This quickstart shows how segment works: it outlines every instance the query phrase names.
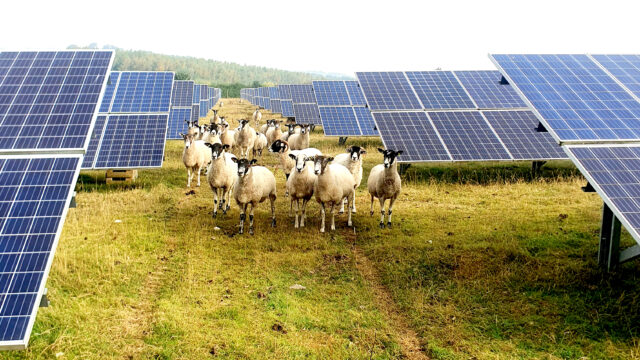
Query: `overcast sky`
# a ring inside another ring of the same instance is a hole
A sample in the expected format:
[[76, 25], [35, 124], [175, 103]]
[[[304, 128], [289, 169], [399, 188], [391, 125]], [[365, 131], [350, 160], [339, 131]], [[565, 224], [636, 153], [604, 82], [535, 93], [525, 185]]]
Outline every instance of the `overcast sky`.
[[0, 26], [0, 50], [64, 49], [70, 44], [85, 45], [95, 42], [101, 45], [108, 44], [127, 49], [139, 49], [168, 54], [190, 56], [291, 70], [335, 72], [352, 75], [356, 71], [395, 70], [470, 69], [493, 69], [486, 53], [640, 53], [639, 29], [640, 0], [575, 1], [564, 0], [450, 1], [351, 1], [347, 0], [297, 1], [259, 0], [223, 1], [199, 1], [179, 0], [165, 3], [161, 1], [81, 1], [48, 0], [44, 1], [4, 1]]

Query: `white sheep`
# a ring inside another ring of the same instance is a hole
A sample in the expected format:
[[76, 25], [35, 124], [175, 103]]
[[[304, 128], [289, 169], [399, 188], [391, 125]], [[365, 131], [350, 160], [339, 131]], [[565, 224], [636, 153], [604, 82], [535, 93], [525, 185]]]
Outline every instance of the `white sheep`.
[[[347, 197], [350, 210], [352, 203], [352, 195], [355, 190], [355, 180], [347, 168], [339, 164], [328, 164], [334, 159], [331, 157], [327, 157], [319, 155], [314, 157], [314, 172], [317, 177], [315, 181], [314, 188], [315, 198], [321, 206], [321, 215], [322, 215], [320, 232], [325, 232], [325, 219], [326, 207], [328, 206], [332, 215], [331, 226], [331, 230], [335, 230], [335, 208]], [[348, 226], [352, 227], [351, 211], [348, 209]]]
[[229, 124], [223, 122], [222, 126], [221, 124], [222, 129], [220, 137], [221, 143], [224, 145], [229, 145], [230, 148], [233, 148], [235, 144], [235, 137], [236, 131], [232, 130], [229, 130]]
[[214, 114], [213, 119], [211, 122], [211, 123], [216, 124], [221, 124], [221, 119], [218, 114], [218, 110], [213, 109]]
[[204, 137], [205, 144], [206, 143], [211, 143], [209, 144], [220, 143], [221, 145], [220, 134], [220, 128], [218, 124], [214, 123], [213, 123], [208, 126], [208, 135]]
[[398, 151], [378, 149], [384, 156], [384, 163], [373, 167], [369, 175], [367, 183], [368, 189], [371, 196], [371, 203], [370, 216], [374, 214], [373, 207], [374, 198], [378, 198], [380, 203], [381, 211], [380, 228], [384, 229], [384, 214], [385, 216], [384, 206], [385, 200], [389, 198], [388, 219], [387, 227], [392, 228], [391, 218], [393, 206], [401, 190], [401, 180], [397, 170], [397, 163], [395, 160], [397, 156], [403, 153], [402, 149]]
[[304, 149], [309, 147], [309, 142], [310, 124], [304, 125], [299, 125], [301, 128], [300, 133], [294, 134], [290, 136], [288, 141], [290, 146], [292, 150], [299, 150]]
[[232, 159], [236, 157], [227, 152], [229, 149], [228, 145], [223, 145], [219, 143], [206, 144], [211, 150], [211, 162], [207, 170], [207, 179], [211, 187], [214, 194], [214, 205], [212, 217], [216, 218], [218, 209], [222, 209], [225, 215], [230, 206], [230, 198], [234, 188], [237, 171], [237, 164]]
[[256, 127], [257, 129], [260, 125], [260, 122], [262, 118], [262, 114], [259, 109], [256, 109], [253, 114], [252, 117]]
[[256, 138], [256, 132], [249, 124], [249, 120], [242, 119], [239, 121], [240, 125], [240, 130], [236, 133], [238, 133], [237, 144], [240, 150], [240, 157], [244, 158], [248, 158], [250, 150], [252, 151]]
[[262, 157], [263, 150], [267, 147], [267, 139], [265, 135], [261, 133], [257, 132], [256, 131], [256, 136], [253, 147], [252, 152], [253, 158], [256, 158], [256, 153], [260, 157]]
[[[351, 146], [346, 149], [348, 153], [342, 153], [335, 156], [333, 163], [336, 164], [340, 164], [346, 167], [352, 174], [356, 183], [356, 189], [360, 186], [362, 179], [363, 174], [362, 161], [362, 155], [366, 154], [366, 150], [359, 146]], [[354, 194], [353, 205], [352, 209], [353, 213], [356, 213], [355, 196], [355, 191]], [[342, 213], [344, 212], [344, 206], [347, 201], [344, 201], [339, 212]]]
[[272, 120], [267, 120], [266, 124], [263, 124], [260, 128], [259, 132], [266, 135], [268, 130], [272, 127], [275, 127], [275, 119], [270, 119]]
[[236, 163], [238, 167], [236, 180], [234, 185], [235, 189], [234, 197], [240, 209], [240, 219], [239, 232], [241, 235], [244, 231], [244, 222], [246, 218], [247, 206], [251, 205], [249, 218], [250, 222], [249, 227], [249, 233], [253, 235], [253, 230], [254, 210], [257, 204], [263, 202], [268, 198], [270, 200], [272, 219], [271, 226], [276, 227], [275, 209], [276, 191], [276, 182], [273, 173], [263, 166], [253, 166], [257, 161], [256, 159], [250, 160], [233, 158], [232, 161]]
[[190, 134], [194, 136], [197, 136], [199, 132], [198, 121], [189, 121], [185, 120], [186, 123], [187, 121], [188, 127], [187, 134]]
[[184, 140], [185, 146], [183, 150], [182, 160], [187, 170], [188, 175], [187, 186], [189, 189], [191, 186], [191, 179], [194, 171], [197, 172], [197, 186], [200, 187], [200, 172], [211, 160], [211, 154], [205, 145], [204, 141], [200, 140], [195, 140], [195, 136], [191, 134], [184, 134], [180, 133]]
[[[305, 214], [307, 202], [310, 200], [313, 195], [316, 176], [312, 168], [312, 164], [313, 158], [308, 157], [303, 154], [289, 154], [289, 157], [294, 160], [295, 166], [286, 182], [287, 191], [291, 198], [291, 202], [290, 206], [292, 209], [294, 201], [296, 204], [294, 228], [304, 227]], [[302, 200], [302, 207], [300, 207], [300, 200]], [[300, 222], [299, 219], [299, 211], [300, 213]], [[305, 166], [309, 162], [309, 166]]]
[[268, 144], [272, 144], [274, 141], [279, 140], [282, 135], [282, 133], [280, 127], [282, 120], [278, 121], [274, 120], [273, 125], [274, 123], [274, 126], [269, 128], [265, 134], [267, 138], [268, 142]]
[[280, 138], [280, 140], [288, 141], [289, 137], [294, 134], [296, 133], [300, 133], [301, 129], [300, 131], [299, 125], [295, 124], [285, 124], [286, 128], [287, 126], [287, 131], [283, 133], [283, 134]]
[[303, 154], [308, 157], [311, 157], [317, 155], [322, 155], [321, 151], [315, 148], [308, 148], [301, 150], [291, 151], [287, 142], [280, 140], [276, 140], [269, 148], [269, 152], [275, 153], [279, 155], [280, 165], [285, 173], [287, 180], [295, 164], [295, 162], [290, 158], [289, 154]]

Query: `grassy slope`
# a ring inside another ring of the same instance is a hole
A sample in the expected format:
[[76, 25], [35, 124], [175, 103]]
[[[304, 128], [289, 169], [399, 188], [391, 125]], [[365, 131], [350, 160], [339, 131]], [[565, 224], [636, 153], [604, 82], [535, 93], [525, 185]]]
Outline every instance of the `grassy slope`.
[[[69, 213], [48, 283], [52, 307], [40, 309], [28, 351], [0, 354], [9, 358], [49, 358], [64, 352], [63, 358], [209, 358], [213, 355], [223, 358], [401, 358], [399, 339], [387, 317], [376, 307], [371, 288], [356, 269], [353, 253], [354, 242], [376, 267], [381, 281], [416, 332], [429, 356], [436, 358], [575, 358], [586, 355], [592, 358], [638, 358], [638, 303], [640, 268], [637, 263], [626, 264], [616, 274], [602, 274], [595, 263], [600, 205], [598, 195], [581, 193], [582, 180], [565, 161], [549, 164], [540, 179], [531, 179], [526, 164], [464, 164], [412, 167], [406, 177], [403, 192], [394, 212], [395, 229], [379, 231], [377, 214], [369, 218], [365, 184], [359, 190], [355, 237], [347, 230], [345, 217], [337, 219], [338, 232], [319, 235], [318, 204], [310, 204], [308, 227], [300, 232], [291, 228], [283, 191], [284, 175], [277, 170], [279, 197], [277, 201], [278, 228], [268, 228], [268, 204], [262, 204], [256, 212], [256, 236], [234, 236], [238, 215], [235, 205], [227, 217], [211, 220], [212, 194], [206, 183], [192, 195], [185, 195], [186, 174], [180, 160], [181, 142], [169, 141], [163, 169], [142, 171], [136, 186], [104, 186], [104, 172], [83, 172], [78, 187], [78, 207]], [[370, 168], [382, 159], [374, 149], [379, 141], [348, 139], [367, 147], [364, 183]], [[248, 117], [251, 108], [228, 99], [222, 113], [232, 118]], [[335, 141], [315, 134], [311, 144], [329, 154], [341, 151]], [[306, 292], [288, 289], [295, 282], [307, 287]], [[262, 163], [276, 164], [269, 153]]]

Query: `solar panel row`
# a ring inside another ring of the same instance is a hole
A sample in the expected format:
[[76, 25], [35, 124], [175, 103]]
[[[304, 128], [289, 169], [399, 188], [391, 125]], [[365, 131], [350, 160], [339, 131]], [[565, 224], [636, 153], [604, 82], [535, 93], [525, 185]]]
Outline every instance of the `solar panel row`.
[[319, 114], [325, 135], [330, 136], [372, 136], [377, 135], [377, 131], [369, 110], [365, 105], [364, 96], [356, 81], [313, 81], [313, 88], [319, 110]]

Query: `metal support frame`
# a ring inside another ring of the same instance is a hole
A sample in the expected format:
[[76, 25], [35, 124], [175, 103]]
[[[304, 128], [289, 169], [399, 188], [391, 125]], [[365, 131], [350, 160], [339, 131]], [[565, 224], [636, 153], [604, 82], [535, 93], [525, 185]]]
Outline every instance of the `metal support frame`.
[[409, 168], [410, 168], [411, 164], [407, 163], [399, 163], [398, 166], [398, 172], [400, 175], [404, 175]]
[[76, 196], [77, 193], [74, 191], [71, 199], [69, 207], [71, 208], [75, 208], [77, 207]]
[[603, 205], [602, 221], [598, 255], [598, 262], [600, 266], [609, 271], [615, 267], [620, 263], [620, 253], [619, 249], [620, 241], [621, 224], [613, 212], [605, 202]]
[[585, 186], [581, 187], [582, 191], [586, 193], [592, 193], [597, 191], [593, 188], [593, 187], [588, 181], [587, 184]]
[[540, 171], [542, 167], [546, 162], [547, 161], [532, 161], [532, 176], [536, 176]]
[[339, 137], [338, 144], [340, 145], [344, 145], [346, 142], [348, 138], [349, 137]]
[[50, 305], [50, 301], [48, 299], [47, 294], [48, 290], [46, 287], [40, 301], [39, 307], [47, 307]]

